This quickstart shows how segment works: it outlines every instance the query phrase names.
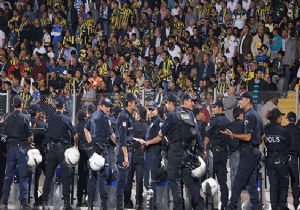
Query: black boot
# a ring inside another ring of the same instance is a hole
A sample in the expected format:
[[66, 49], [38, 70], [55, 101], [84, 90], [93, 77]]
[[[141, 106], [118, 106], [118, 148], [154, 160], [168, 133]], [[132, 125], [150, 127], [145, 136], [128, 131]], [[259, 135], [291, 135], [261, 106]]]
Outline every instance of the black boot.
[[32, 209], [30, 205], [27, 203], [23, 203], [25, 204], [21, 204], [21, 210], [31, 210]]

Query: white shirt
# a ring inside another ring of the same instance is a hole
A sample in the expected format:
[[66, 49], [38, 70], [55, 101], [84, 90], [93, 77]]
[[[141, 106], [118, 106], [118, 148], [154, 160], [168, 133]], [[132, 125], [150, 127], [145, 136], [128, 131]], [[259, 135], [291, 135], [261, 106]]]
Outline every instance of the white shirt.
[[1, 29], [0, 31], [0, 48], [4, 48], [5, 40], [5, 34]]
[[168, 38], [170, 34], [170, 30], [172, 30], [170, 28], [166, 28], [166, 38]]
[[193, 27], [195, 26], [189, 26], [185, 29], [188, 31], [189, 31], [190, 35], [193, 35]]
[[240, 42], [239, 53], [242, 54], [243, 54], [242, 47], [244, 41], [247, 35], [243, 35], [243, 37], [242, 37]]
[[171, 51], [168, 47], [168, 51], [172, 58], [173, 59], [176, 57], [180, 57], [181, 51], [180, 47], [177, 46], [179, 45], [175, 45], [174, 49], [172, 50]]
[[[233, 57], [235, 49], [235, 48], [237, 45], [237, 41], [235, 37], [235, 36], [234, 37], [233, 35], [229, 38], [226, 37], [224, 40], [224, 54], [227, 58], [229, 60]], [[227, 49], [230, 51], [225, 50]]]
[[227, 8], [231, 10], [232, 11], [234, 11], [236, 8], [237, 0], [232, 0], [234, 1], [228, 1], [227, 6]]
[[34, 55], [37, 53], [41, 54], [45, 54], [46, 53], [46, 49], [42, 46], [39, 48], [35, 48], [33, 52]]
[[245, 9], [247, 11], [250, 7], [251, 0], [243, 0], [242, 5], [243, 9]]
[[238, 28], [238, 29], [242, 29], [244, 25], [244, 23], [247, 18], [247, 17], [246, 15], [240, 16], [241, 15], [236, 15], [236, 17], [233, 13], [234, 26]]
[[174, 16], [178, 15], [179, 7], [177, 8], [174, 7], [171, 11], [171, 15]]

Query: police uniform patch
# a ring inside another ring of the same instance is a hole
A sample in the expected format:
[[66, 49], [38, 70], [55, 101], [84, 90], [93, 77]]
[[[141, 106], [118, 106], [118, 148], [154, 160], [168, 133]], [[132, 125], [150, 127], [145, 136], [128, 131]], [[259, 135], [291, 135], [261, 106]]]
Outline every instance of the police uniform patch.
[[149, 127], [151, 128], [153, 125], [153, 123], [151, 123]]
[[113, 125], [112, 124], [110, 120], [108, 120], [109, 126]]
[[126, 121], [125, 123], [124, 121], [122, 124], [123, 127], [126, 127], [127, 125]]
[[244, 122], [244, 125], [248, 125], [249, 123], [248, 119], [247, 121], [246, 119]]
[[163, 126], [163, 122], [160, 122], [159, 126], [162, 127]]

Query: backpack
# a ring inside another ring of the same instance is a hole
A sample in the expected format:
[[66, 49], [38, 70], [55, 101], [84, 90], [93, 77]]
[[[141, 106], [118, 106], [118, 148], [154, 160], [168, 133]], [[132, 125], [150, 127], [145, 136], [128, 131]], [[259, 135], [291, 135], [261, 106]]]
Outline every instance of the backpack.
[[181, 135], [181, 140], [183, 141], [184, 147], [189, 147], [192, 145], [193, 141], [195, 138], [197, 133], [196, 130], [196, 124], [193, 119], [191, 115], [187, 112], [181, 110], [177, 112], [177, 116], [180, 121], [180, 127], [179, 127]]

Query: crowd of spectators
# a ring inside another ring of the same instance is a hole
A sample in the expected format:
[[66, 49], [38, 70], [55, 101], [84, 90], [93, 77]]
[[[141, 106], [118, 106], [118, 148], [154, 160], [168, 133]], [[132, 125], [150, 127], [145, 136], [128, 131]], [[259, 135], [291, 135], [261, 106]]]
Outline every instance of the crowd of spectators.
[[0, 91], [5, 92], [10, 89], [12, 94], [20, 94], [26, 102], [25, 107], [39, 108], [41, 100], [51, 103], [57, 95], [61, 95], [67, 99], [71, 97], [75, 91], [85, 105], [94, 102], [97, 94], [108, 93], [115, 98], [115, 103], [121, 103], [121, 94], [131, 92], [138, 94], [142, 92], [151, 95], [157, 103], [161, 103], [168, 92], [176, 93], [179, 97], [185, 92], [189, 92], [204, 103], [211, 101], [215, 89], [219, 96], [225, 96], [226, 104], [230, 107], [235, 95], [240, 94], [248, 89], [254, 95], [254, 102], [258, 102], [258, 92], [263, 91], [276, 91], [283, 93], [295, 88], [299, 80], [297, 76], [299, 65], [299, 43], [300, 22], [297, 1], [289, 0], [230, 0], [226, 1], [214, 0], [135, 0], [129, 1], [91, 0], [0, 0]]

